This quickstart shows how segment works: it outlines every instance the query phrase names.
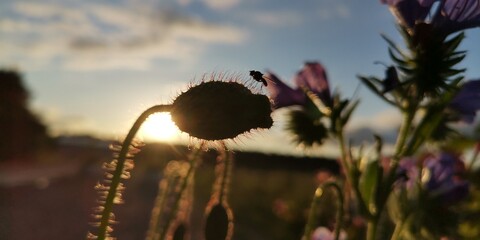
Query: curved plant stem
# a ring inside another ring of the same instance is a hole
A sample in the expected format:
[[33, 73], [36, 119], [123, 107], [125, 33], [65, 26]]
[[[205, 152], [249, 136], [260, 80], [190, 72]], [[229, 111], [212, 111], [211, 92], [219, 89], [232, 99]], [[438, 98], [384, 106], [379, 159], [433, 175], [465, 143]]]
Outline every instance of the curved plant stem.
[[108, 191], [103, 208], [100, 224], [97, 235], [97, 240], [102, 240], [106, 238], [108, 234], [109, 221], [111, 220], [111, 215], [118, 187], [120, 183], [121, 177], [126, 159], [132, 142], [137, 132], [143, 123], [151, 114], [161, 112], [167, 112], [171, 110], [171, 105], [156, 105], [144, 111], [137, 119], [131, 128], [122, 144], [121, 149], [118, 156], [117, 163], [115, 170], [111, 179], [110, 178], [111, 183]]
[[392, 235], [391, 240], [397, 240], [400, 236], [401, 232], [403, 228], [403, 221], [399, 223], [396, 223], [393, 234]]
[[[341, 156], [341, 161], [342, 167], [347, 174], [347, 178], [349, 173], [351, 169], [351, 161], [349, 158], [349, 156], [347, 148], [343, 131], [340, 131], [337, 135], [338, 140], [340, 144]], [[348, 161], [347, 159], [348, 157]]]
[[343, 224], [343, 220], [344, 210], [343, 206], [344, 204], [344, 199], [343, 195], [342, 190], [338, 184], [334, 182], [328, 182], [321, 185], [316, 189], [311, 205], [309, 212], [308, 222], [307, 222], [302, 240], [307, 240], [311, 239], [311, 236], [314, 230], [316, 221], [315, 221], [318, 205], [318, 201], [323, 195], [324, 188], [330, 187], [336, 191], [338, 201], [337, 212], [336, 220], [337, 220], [334, 234], [335, 238], [333, 239], [337, 240], [339, 239], [340, 231]]
[[218, 202], [222, 204], [222, 203], [227, 202], [228, 187], [229, 179], [231, 174], [233, 161], [232, 153], [228, 151], [228, 150], [225, 145], [222, 151], [225, 156], [223, 158], [223, 171], [221, 172], [220, 185], [218, 191]]
[[374, 217], [370, 219], [369, 220], [367, 226], [367, 240], [374, 240], [376, 239], [376, 235], [378, 224], [378, 217]]
[[399, 134], [396, 141], [393, 164], [397, 164], [398, 163], [398, 159], [401, 155], [404, 150], [405, 144], [407, 140], [408, 136], [408, 134], [412, 126], [413, 120], [415, 116], [415, 110], [407, 110], [403, 113], [404, 117], [404, 118], [401, 126], [399, 132]]
[[[345, 167], [344, 170], [346, 178], [346, 190], [350, 186], [356, 198], [359, 202], [359, 207], [361, 212], [366, 214], [369, 219], [371, 215], [367, 208], [363, 198], [358, 187], [358, 177], [354, 175], [357, 174], [353, 172], [358, 170], [355, 165], [353, 165], [350, 154], [347, 149], [344, 135], [342, 130], [337, 135], [340, 145], [341, 151], [341, 155], [342, 167]], [[347, 199], [347, 206], [343, 206], [348, 208], [348, 196]], [[349, 191], [346, 191], [348, 195]]]
[[168, 230], [172, 224], [176, 219], [178, 210], [179, 210], [182, 197], [187, 193], [185, 193], [189, 184], [193, 182], [193, 176], [199, 162], [199, 156], [203, 150], [203, 144], [194, 151], [189, 157], [189, 161], [190, 165], [185, 176], [184, 176], [179, 189], [178, 194], [173, 205], [172, 211], [166, 221], [165, 228], [164, 228], [160, 238], [162, 240], [166, 239], [167, 237]]

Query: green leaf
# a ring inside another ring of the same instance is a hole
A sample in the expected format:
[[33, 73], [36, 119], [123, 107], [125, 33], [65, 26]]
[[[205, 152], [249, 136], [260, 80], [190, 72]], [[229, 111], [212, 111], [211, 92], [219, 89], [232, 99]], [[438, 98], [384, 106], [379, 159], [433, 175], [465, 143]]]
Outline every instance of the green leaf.
[[341, 122], [342, 120], [342, 125], [346, 125], [351, 116], [351, 115], [358, 105], [360, 101], [359, 100], [355, 100], [353, 103], [349, 104], [342, 115]]
[[381, 176], [380, 172], [380, 168], [378, 160], [368, 162], [365, 168], [360, 177], [359, 184], [359, 189], [367, 208], [371, 214], [375, 214], [378, 210], [376, 204], [376, 198], [377, 188], [379, 184]]
[[399, 66], [398, 65], [398, 69], [402, 70], [400, 71], [407, 75], [412, 75], [414, 72], [414, 70], [409, 67]]
[[389, 48], [388, 51], [390, 57], [393, 61], [399, 65], [408, 65], [408, 62], [399, 57], [396, 56], [394, 52], [393, 54], [392, 48]]
[[443, 77], [449, 77], [454, 76], [458, 74], [462, 73], [466, 71], [466, 69], [448, 69], [450, 70], [443, 71], [442, 76]]
[[456, 49], [465, 37], [465, 36], [464, 32], [461, 32], [461, 33], [457, 35], [451, 39], [445, 42], [446, 50], [445, 50], [447, 53], [452, 52]]
[[447, 60], [443, 61], [442, 65], [446, 68], [447, 68], [447, 69], [452, 67], [461, 62], [466, 56], [467, 55], [459, 55], [461, 56], [451, 58]]
[[[440, 105], [436, 106], [431, 105], [428, 110], [421, 122], [417, 128], [408, 146], [404, 155], [410, 155], [414, 153], [424, 142], [430, 138], [434, 130], [436, 130], [439, 125], [444, 117], [444, 106]], [[443, 94], [443, 101], [451, 99], [451, 97], [447, 94]]]
[[406, 59], [407, 57], [402, 51], [395, 43], [395, 42], [386, 36], [387, 35], [381, 34], [381, 37], [387, 42], [389, 46], [399, 54], [403, 57], [402, 58]]
[[370, 90], [382, 99], [388, 103], [394, 106], [397, 106], [396, 103], [386, 98], [382, 92], [377, 87], [373, 82], [380, 82], [381, 84], [381, 81], [373, 77], [369, 77], [369, 78], [362, 76], [357, 76]]

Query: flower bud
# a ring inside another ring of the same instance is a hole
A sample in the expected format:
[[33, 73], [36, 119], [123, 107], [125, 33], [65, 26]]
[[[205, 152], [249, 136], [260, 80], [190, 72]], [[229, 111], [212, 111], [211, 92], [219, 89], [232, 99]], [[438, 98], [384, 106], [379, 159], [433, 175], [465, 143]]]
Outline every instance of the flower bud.
[[229, 207], [220, 203], [210, 206], [206, 220], [205, 233], [205, 240], [227, 240], [231, 239], [233, 232], [233, 213]]
[[206, 81], [192, 87], [178, 96], [173, 102], [171, 111], [172, 119], [180, 130], [196, 138], [207, 140], [220, 140], [234, 138], [240, 134], [259, 128], [271, 128], [273, 121], [270, 115], [272, 111], [270, 100], [264, 95], [252, 93], [250, 89], [239, 83], [231, 81], [227, 82], [223, 81]]

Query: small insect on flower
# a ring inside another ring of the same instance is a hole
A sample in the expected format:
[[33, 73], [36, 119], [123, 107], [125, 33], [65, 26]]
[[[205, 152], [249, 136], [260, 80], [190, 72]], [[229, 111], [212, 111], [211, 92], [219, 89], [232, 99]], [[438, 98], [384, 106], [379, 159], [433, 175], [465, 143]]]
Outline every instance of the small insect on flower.
[[250, 73], [250, 75], [255, 81], [263, 83], [264, 86], [267, 86], [267, 80], [265, 80], [269, 78], [264, 77], [264, 74], [262, 72], [254, 70], [251, 70]]

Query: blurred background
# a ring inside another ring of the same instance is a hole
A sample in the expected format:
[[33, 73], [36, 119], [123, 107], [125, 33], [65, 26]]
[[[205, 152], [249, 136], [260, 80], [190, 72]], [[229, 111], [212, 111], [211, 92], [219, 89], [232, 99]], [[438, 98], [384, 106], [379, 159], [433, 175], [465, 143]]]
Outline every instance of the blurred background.
[[[368, 141], [372, 128], [386, 139], [393, 139], [399, 119], [397, 114], [359, 85], [356, 74], [384, 76], [385, 66], [373, 63], [379, 61], [389, 64], [386, 44], [379, 35], [383, 33], [400, 43], [400, 38], [388, 9], [377, 1], [322, 0], [316, 1], [252, 0], [176, 0], [42, 1], [2, 0], [0, 7], [0, 239], [83, 239], [88, 229], [89, 215], [95, 203], [94, 185], [102, 176], [101, 163], [111, 158], [110, 144], [123, 138], [134, 121], [143, 110], [155, 104], [168, 104], [191, 84], [201, 81], [203, 75], [215, 72], [240, 76], [235, 80], [249, 84], [258, 91], [267, 91], [259, 84], [255, 84], [248, 75], [249, 70], [272, 71], [289, 84], [305, 61], [320, 61], [327, 69], [330, 85], [345, 97], [355, 96], [362, 99], [349, 127], [350, 135], [356, 142]], [[333, 142], [314, 149], [303, 149], [294, 145], [284, 130], [284, 111], [275, 111], [274, 116], [275, 124], [271, 130], [255, 132], [227, 144], [239, 152], [232, 184], [231, 200], [234, 211], [239, 213], [235, 239], [294, 239], [303, 229], [304, 211], [308, 206], [315, 184], [339, 172], [334, 160], [337, 155]], [[126, 204], [118, 208], [120, 223], [116, 229], [119, 239], [143, 239], [161, 170], [167, 160], [183, 158], [192, 139], [178, 131], [166, 114], [151, 116], [137, 136], [147, 144], [141, 153], [131, 181], [127, 183]], [[467, 38], [460, 48], [471, 52], [462, 63], [467, 70], [467, 78], [479, 78], [480, 31], [467, 31]], [[212, 176], [212, 161], [205, 160], [205, 167], [198, 176], [199, 205], [208, 200]], [[260, 195], [264, 198], [247, 201]]]

